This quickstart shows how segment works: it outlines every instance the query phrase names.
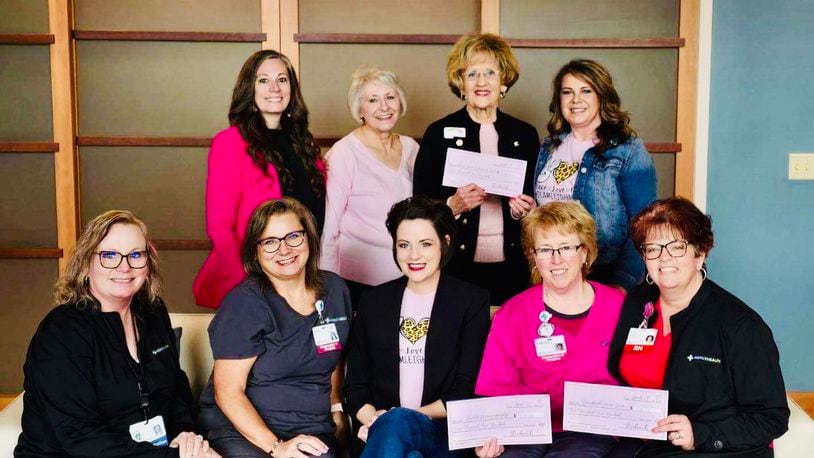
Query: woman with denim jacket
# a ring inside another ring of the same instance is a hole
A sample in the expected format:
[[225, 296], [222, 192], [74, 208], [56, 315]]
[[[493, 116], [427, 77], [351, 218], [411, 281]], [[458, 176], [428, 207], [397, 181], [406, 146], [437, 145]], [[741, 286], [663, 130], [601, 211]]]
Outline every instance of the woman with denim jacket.
[[534, 205], [542, 205], [552, 201], [578, 200], [596, 219], [599, 253], [590, 278], [626, 290], [640, 283], [644, 276], [644, 265], [633, 245], [628, 233], [629, 220], [656, 199], [656, 177], [654, 164], [643, 143], [629, 125], [629, 115], [621, 109], [621, 103], [610, 74], [601, 64], [591, 60], [572, 60], [560, 69], [553, 82], [553, 94], [549, 109], [552, 115], [547, 127], [550, 135], [542, 143], [535, 169], [533, 199], [527, 195], [513, 201], [512, 216], [523, 218]]

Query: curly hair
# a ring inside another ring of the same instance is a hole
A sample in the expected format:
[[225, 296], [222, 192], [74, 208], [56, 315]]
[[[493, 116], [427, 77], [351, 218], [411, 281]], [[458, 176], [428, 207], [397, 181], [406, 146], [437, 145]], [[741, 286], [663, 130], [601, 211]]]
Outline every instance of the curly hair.
[[283, 62], [288, 72], [291, 92], [290, 101], [281, 118], [281, 129], [286, 134], [296, 156], [302, 160], [305, 169], [310, 178], [310, 186], [319, 197], [325, 194], [325, 174], [316, 166], [321, 153], [308, 127], [308, 110], [302, 96], [296, 73], [290, 61], [285, 55], [273, 50], [262, 50], [256, 52], [249, 57], [241, 69], [234, 88], [228, 117], [230, 124], [237, 127], [241, 135], [249, 145], [248, 152], [257, 166], [266, 174], [269, 163], [274, 166], [284, 187], [290, 184], [293, 178], [290, 170], [284, 167], [285, 163], [280, 145], [276, 145], [262, 115], [255, 105], [255, 80], [258, 69], [263, 62], [270, 59], [278, 59]]
[[91, 262], [99, 245], [109, 232], [111, 227], [117, 224], [134, 225], [140, 229], [146, 240], [146, 249], [148, 253], [148, 275], [142, 288], [136, 293], [136, 297], [144, 304], [150, 305], [158, 300], [162, 289], [162, 281], [159, 269], [159, 260], [158, 253], [149, 236], [145, 223], [129, 211], [121, 210], [110, 210], [95, 217], [88, 223], [78, 240], [64, 273], [60, 276], [54, 286], [53, 295], [55, 305], [70, 303], [87, 304], [91, 307], [98, 307], [98, 301], [93, 297], [87, 280]]
[[458, 98], [462, 97], [464, 82], [462, 74], [475, 56], [481, 52], [496, 58], [500, 70], [501, 84], [507, 86], [507, 92], [519, 78], [519, 65], [508, 43], [497, 35], [486, 33], [484, 34], [471, 34], [461, 37], [453, 46], [448, 56], [447, 70], [448, 84], [451, 90]]
[[614, 86], [612, 78], [607, 69], [596, 61], [585, 59], [577, 59], [569, 62], [559, 70], [552, 83], [552, 98], [549, 107], [552, 116], [547, 125], [551, 140], [555, 147], [559, 146], [562, 142], [561, 136], [572, 129], [562, 114], [562, 108], [560, 104], [560, 96], [563, 78], [569, 74], [588, 83], [595, 92], [600, 102], [599, 112], [601, 123], [597, 130], [598, 143], [594, 146], [599, 154], [614, 146], [624, 143], [636, 136], [636, 132], [629, 126], [630, 118], [628, 113], [622, 110], [620, 98]]

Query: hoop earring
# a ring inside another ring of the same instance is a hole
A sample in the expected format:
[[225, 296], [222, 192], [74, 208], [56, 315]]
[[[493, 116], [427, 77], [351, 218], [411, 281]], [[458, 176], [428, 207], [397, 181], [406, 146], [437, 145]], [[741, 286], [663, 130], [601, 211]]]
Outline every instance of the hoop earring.
[[645, 280], [648, 285], [653, 285], [654, 283], [652, 279], [649, 274], [646, 274]]
[[703, 265], [699, 270], [702, 276], [702, 281], [706, 279], [707, 277], [707, 271]]

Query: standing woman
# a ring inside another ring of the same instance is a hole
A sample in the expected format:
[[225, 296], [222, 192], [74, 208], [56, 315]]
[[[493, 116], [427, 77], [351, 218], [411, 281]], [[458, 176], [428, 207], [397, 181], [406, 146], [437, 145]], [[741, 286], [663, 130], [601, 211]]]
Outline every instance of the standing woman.
[[[445, 201], [457, 219], [458, 235], [454, 256], [448, 268], [450, 273], [489, 290], [492, 302], [499, 304], [528, 286], [529, 272], [521, 247], [519, 213], [513, 214], [513, 207], [520, 208], [523, 199], [530, 208], [533, 200], [524, 194], [532, 194], [533, 165], [539, 146], [539, 137], [534, 127], [498, 110], [499, 103], [519, 77], [518, 63], [507, 43], [498, 36], [490, 34], [475, 34], [462, 37], [453, 47], [448, 57], [447, 71], [448, 83], [453, 93], [465, 103], [463, 108], [431, 124], [425, 132], [416, 161], [413, 195], [424, 195]], [[448, 147], [484, 154], [520, 159], [527, 162], [526, 177], [523, 186], [523, 195], [511, 198], [489, 195], [475, 182], [456, 189], [442, 185]]]
[[[587, 209], [596, 221], [599, 251], [591, 276], [594, 280], [626, 290], [638, 284], [644, 279], [644, 266], [628, 234], [629, 220], [656, 198], [656, 177], [654, 164], [644, 145], [629, 125], [629, 116], [621, 107], [621, 102], [610, 75], [606, 68], [593, 60], [582, 59], [571, 61], [560, 69], [553, 82], [553, 93], [549, 109], [552, 115], [547, 127], [550, 134], [541, 146], [535, 172], [534, 198], [538, 206], [552, 201], [577, 200]], [[526, 200], [519, 201], [524, 208], [518, 208], [520, 215], [524, 215], [531, 207]]]
[[346, 399], [359, 438], [367, 441], [363, 456], [375, 458], [402, 458], [408, 456], [443, 457], [452, 455], [447, 448], [446, 405], [448, 401], [471, 398], [489, 326], [489, 297], [485, 290], [442, 273], [441, 269], [453, 254], [454, 220], [449, 208], [441, 202], [418, 196], [395, 204], [387, 217], [387, 228], [393, 238], [392, 255], [404, 276], [364, 292], [354, 325], [345, 389]]
[[353, 74], [347, 100], [352, 117], [362, 125], [336, 143], [327, 154], [328, 176], [325, 226], [322, 235], [322, 247], [321, 268], [339, 274], [348, 284], [355, 308], [362, 290], [397, 278], [403, 275], [392, 261], [392, 241], [383, 223], [391, 206], [412, 194], [413, 167], [418, 145], [412, 138], [394, 133], [395, 125], [406, 112], [407, 102], [403, 89], [392, 72], [374, 67], [361, 66]]
[[225, 295], [245, 277], [240, 258], [240, 248], [251, 213], [262, 202], [284, 196], [294, 197], [305, 205], [316, 217], [317, 229], [321, 229], [324, 212], [325, 179], [323, 166], [319, 158], [319, 150], [308, 128], [308, 112], [300, 90], [296, 74], [288, 58], [272, 49], [255, 52], [244, 64], [235, 85], [228, 117], [231, 127], [217, 134], [213, 140], [209, 155], [206, 194], [206, 217], [207, 233], [213, 244], [212, 251], [195, 279], [193, 291], [197, 305], [216, 309]]
[[[647, 281], [627, 294], [610, 349], [608, 369], [623, 382], [636, 387], [665, 389], [669, 391], [669, 415], [658, 422], [653, 432], [667, 432], [667, 441], [645, 441], [636, 457], [690, 456], [701, 457], [773, 457], [771, 443], [788, 429], [789, 412], [777, 348], [770, 329], [757, 313], [737, 298], [707, 277], [705, 260], [714, 243], [711, 220], [687, 199], [675, 197], [654, 202], [632, 221], [632, 236], [642, 255], [647, 269]], [[632, 341], [634, 334], [653, 336], [655, 341]]]
[[310, 456], [339, 457], [335, 432], [345, 430], [346, 418], [341, 410], [340, 393], [343, 367], [340, 363], [342, 350], [347, 343], [351, 316], [349, 296], [343, 280], [335, 274], [318, 270], [319, 242], [312, 214], [295, 199], [284, 198], [262, 204], [252, 214], [240, 254], [249, 276], [229, 293], [208, 328], [214, 361], [213, 374], [201, 397], [201, 423], [213, 448], [226, 456], [303, 458]]

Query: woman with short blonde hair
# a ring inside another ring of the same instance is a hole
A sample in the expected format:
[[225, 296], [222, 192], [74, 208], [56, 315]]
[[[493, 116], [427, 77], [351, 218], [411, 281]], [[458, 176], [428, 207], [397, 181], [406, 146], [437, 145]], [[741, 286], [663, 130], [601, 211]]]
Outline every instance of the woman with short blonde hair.
[[406, 112], [407, 102], [404, 90], [393, 72], [373, 66], [362, 65], [353, 73], [347, 103], [352, 117], [361, 125], [336, 143], [327, 154], [328, 172], [325, 226], [322, 235], [323, 256], [320, 265], [322, 269], [335, 272], [347, 281], [355, 309], [363, 289], [398, 278], [401, 274], [390, 258], [391, 240], [383, 223], [391, 206], [412, 194], [413, 166], [418, 145], [412, 138], [394, 132], [396, 124]]

